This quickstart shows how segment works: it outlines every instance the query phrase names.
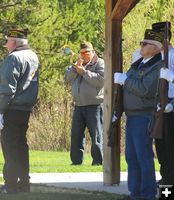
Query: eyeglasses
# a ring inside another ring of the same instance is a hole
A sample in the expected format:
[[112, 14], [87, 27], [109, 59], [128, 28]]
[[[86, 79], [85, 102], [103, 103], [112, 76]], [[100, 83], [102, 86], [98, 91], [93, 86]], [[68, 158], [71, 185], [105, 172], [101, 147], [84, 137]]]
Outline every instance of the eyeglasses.
[[90, 51], [86, 51], [84, 52], [80, 52], [80, 55], [89, 55]]
[[154, 44], [146, 42], [140, 42], [140, 43], [141, 46], [145, 46], [149, 44], [150, 45], [154, 45]]

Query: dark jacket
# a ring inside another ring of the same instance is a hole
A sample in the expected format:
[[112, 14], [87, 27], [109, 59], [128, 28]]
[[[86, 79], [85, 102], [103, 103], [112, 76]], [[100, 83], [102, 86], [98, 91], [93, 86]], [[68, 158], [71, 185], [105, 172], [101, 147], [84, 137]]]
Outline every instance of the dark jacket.
[[32, 51], [28, 45], [24, 45], [18, 47], [11, 52], [9, 54], [0, 65], [0, 113], [4, 113], [6, 109], [10, 109], [23, 110], [30, 111], [33, 105], [36, 103], [38, 91], [38, 59], [36, 54]]
[[128, 70], [127, 75], [128, 77], [125, 82], [124, 87], [124, 93], [123, 100], [124, 110], [127, 116], [140, 115], [138, 114], [152, 113], [154, 108], [154, 101], [157, 89], [157, 85], [159, 78], [159, 72], [162, 65], [161, 57], [161, 53], [157, 54], [153, 57], [146, 63], [142, 65], [138, 70], [138, 66], [139, 64], [143, 59], [144, 58], [140, 58], [139, 60], [132, 64], [130, 69]]

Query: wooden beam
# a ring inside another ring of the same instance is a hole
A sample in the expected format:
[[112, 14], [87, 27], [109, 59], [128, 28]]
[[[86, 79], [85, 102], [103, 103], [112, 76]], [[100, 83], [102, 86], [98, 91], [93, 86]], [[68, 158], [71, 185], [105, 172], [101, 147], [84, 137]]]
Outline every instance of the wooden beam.
[[134, 1], [130, 7], [129, 8], [125, 16], [133, 9], [140, 0], [134, 0]]
[[123, 19], [130, 11], [140, 0], [118, 0], [113, 10], [111, 15], [111, 19], [114, 19], [123, 20]]
[[112, 6], [112, 0], [106, 0], [106, 16], [105, 37], [105, 74], [104, 95], [105, 95], [104, 100], [104, 159], [103, 174], [104, 184], [119, 184], [120, 182], [120, 145], [119, 141], [117, 146], [113, 148], [107, 146], [108, 140], [108, 135], [107, 135], [109, 127], [109, 124], [111, 116], [112, 105], [113, 93], [112, 95], [113, 89], [112, 91], [113, 85], [113, 74], [116, 70], [116, 66], [118, 66], [119, 59], [118, 58], [118, 54], [119, 38], [121, 30], [122, 25], [122, 21], [118, 20], [111, 20]]

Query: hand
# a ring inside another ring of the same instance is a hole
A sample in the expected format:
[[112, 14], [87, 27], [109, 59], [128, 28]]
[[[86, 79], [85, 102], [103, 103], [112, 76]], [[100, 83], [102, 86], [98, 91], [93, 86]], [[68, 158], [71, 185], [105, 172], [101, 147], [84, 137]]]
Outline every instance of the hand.
[[173, 111], [173, 105], [170, 103], [168, 103], [165, 108], [164, 113], [168, 113], [172, 111]]
[[83, 59], [79, 58], [77, 62], [78, 67], [79, 66], [83, 66], [82, 65], [84, 61]]
[[172, 82], [174, 79], [174, 73], [170, 70], [166, 68], [161, 68], [160, 71], [160, 78], [166, 79], [167, 81]]
[[115, 74], [114, 72], [114, 83], [121, 84], [119, 85], [124, 85], [126, 78], [127, 80], [127, 75], [123, 73], [116, 72]]
[[74, 65], [74, 67], [76, 70], [78, 74], [82, 75], [85, 70], [86, 69], [82, 66]]
[[0, 114], [0, 130], [2, 130], [4, 126], [3, 123], [4, 125], [3, 114]]
[[161, 110], [160, 103], [158, 103], [157, 106], [157, 112], [159, 112]]
[[[164, 113], [168, 113], [172, 111], [173, 111], [173, 105], [170, 103], [168, 103], [165, 107]], [[158, 103], [157, 106], [157, 111], [158, 113], [161, 109], [160, 103]]]

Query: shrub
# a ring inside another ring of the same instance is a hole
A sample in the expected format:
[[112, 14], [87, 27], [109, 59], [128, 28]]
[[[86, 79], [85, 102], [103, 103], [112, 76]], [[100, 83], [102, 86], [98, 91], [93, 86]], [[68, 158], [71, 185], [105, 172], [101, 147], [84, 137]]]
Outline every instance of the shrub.
[[[71, 129], [72, 107], [72, 101], [70, 89], [64, 82], [62, 79], [57, 85], [52, 84], [52, 87], [50, 87], [49, 99], [43, 98], [45, 99], [39, 98], [38, 104], [34, 107], [30, 119], [30, 124], [28, 132], [28, 142], [31, 150], [35, 150], [58, 151], [69, 151], [70, 147], [70, 135]], [[54, 95], [50, 95], [54, 93]]]

